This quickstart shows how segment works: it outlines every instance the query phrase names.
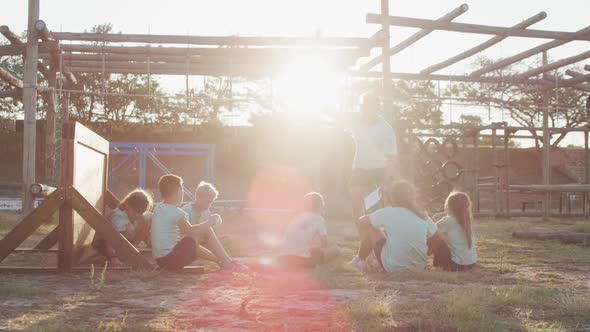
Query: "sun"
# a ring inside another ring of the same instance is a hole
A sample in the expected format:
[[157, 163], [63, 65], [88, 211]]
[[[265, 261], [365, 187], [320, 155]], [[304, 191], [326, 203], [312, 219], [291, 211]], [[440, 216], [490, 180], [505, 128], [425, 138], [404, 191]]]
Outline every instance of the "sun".
[[342, 86], [342, 77], [335, 72], [327, 69], [329, 67], [320, 62], [308, 62], [306, 63], [289, 65], [282, 76], [276, 82], [276, 90], [283, 111], [296, 120], [312, 120], [321, 114], [323, 111], [336, 108], [339, 104], [339, 92]]

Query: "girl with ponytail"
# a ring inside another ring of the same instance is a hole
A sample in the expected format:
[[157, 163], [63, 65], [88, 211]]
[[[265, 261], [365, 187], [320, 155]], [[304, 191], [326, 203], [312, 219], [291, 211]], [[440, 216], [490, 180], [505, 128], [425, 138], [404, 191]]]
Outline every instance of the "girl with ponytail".
[[445, 204], [446, 217], [443, 217], [436, 225], [439, 230], [444, 236], [446, 244], [441, 243], [431, 249], [434, 256], [433, 264], [446, 270], [451, 270], [455, 271], [462, 270], [473, 267], [477, 260], [477, 255], [475, 239], [473, 232], [472, 225], [471, 202], [468, 195], [462, 192], [452, 192], [447, 198]]

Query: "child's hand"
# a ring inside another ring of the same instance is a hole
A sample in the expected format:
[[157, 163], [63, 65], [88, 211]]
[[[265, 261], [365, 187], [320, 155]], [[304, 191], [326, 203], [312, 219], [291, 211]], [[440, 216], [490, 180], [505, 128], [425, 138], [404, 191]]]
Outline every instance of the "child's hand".
[[209, 219], [209, 221], [211, 224], [211, 226], [217, 226], [222, 224], [222, 219], [220, 215], [218, 214], [212, 214]]

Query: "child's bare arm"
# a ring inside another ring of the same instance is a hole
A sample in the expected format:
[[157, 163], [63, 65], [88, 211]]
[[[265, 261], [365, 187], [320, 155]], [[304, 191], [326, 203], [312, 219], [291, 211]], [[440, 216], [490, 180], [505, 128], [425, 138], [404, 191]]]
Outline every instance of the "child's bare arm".
[[211, 223], [210, 219], [206, 221], [195, 225], [191, 225], [186, 218], [182, 218], [178, 220], [177, 224], [182, 234], [187, 235], [200, 235], [197, 233], [201, 233], [203, 228], [207, 227], [205, 228], [211, 227]]
[[446, 213], [444, 212], [438, 212], [440, 213], [436, 213], [431, 217], [432, 221], [436, 223], [437, 222], [441, 219], [446, 216]]
[[146, 242], [147, 245], [149, 241], [148, 238], [147, 238], [151, 227], [151, 223], [150, 221], [146, 221], [141, 223], [140, 223], [135, 232], [132, 243], [136, 246], [139, 245], [142, 241]]

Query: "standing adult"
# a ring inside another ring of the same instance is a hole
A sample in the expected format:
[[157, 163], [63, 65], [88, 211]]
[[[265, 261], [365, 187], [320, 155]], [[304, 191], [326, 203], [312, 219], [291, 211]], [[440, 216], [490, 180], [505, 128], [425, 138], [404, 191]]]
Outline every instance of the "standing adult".
[[381, 104], [378, 96], [371, 94], [363, 96], [361, 107], [361, 118], [353, 127], [353, 136], [355, 144], [355, 153], [352, 168], [351, 187], [353, 214], [353, 218], [355, 222], [365, 213], [364, 204], [364, 198], [376, 188], [395, 177], [398, 171], [397, 162], [397, 156], [398, 152], [395, 133], [393, 128], [381, 115]]

